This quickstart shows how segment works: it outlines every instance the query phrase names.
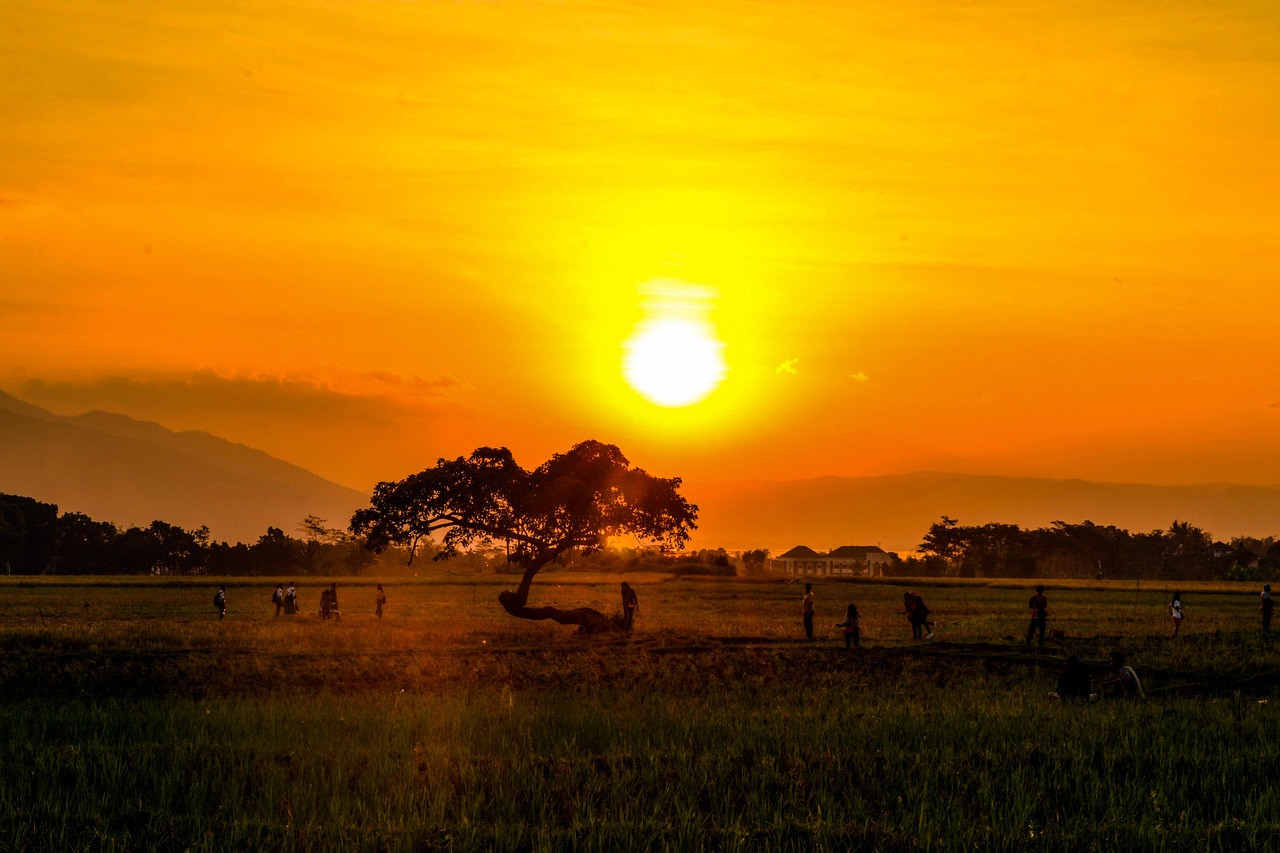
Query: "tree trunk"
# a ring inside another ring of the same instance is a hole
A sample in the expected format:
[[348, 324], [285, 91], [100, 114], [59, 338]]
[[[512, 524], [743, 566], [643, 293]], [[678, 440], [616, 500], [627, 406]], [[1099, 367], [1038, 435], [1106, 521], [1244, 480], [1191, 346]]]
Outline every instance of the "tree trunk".
[[514, 617], [537, 621], [551, 620], [561, 624], [577, 625], [581, 633], [595, 633], [611, 630], [616, 630], [619, 626], [615, 620], [592, 608], [585, 607], [566, 610], [554, 607], [529, 607], [527, 603], [529, 591], [533, 577], [540, 567], [527, 567], [517, 591], [506, 590], [499, 594], [499, 601], [507, 612]]

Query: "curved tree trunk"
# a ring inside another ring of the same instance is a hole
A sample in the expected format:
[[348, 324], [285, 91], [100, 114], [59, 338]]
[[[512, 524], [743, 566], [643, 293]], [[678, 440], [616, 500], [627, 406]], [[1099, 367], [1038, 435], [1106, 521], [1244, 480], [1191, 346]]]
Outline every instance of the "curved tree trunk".
[[520, 586], [516, 592], [506, 590], [499, 594], [499, 601], [507, 612], [514, 617], [538, 621], [551, 619], [559, 624], [577, 625], [581, 633], [594, 633], [618, 629], [619, 625], [617, 621], [594, 609], [585, 607], [566, 610], [554, 607], [529, 607], [527, 603], [530, 585], [539, 567], [532, 567], [525, 570]]

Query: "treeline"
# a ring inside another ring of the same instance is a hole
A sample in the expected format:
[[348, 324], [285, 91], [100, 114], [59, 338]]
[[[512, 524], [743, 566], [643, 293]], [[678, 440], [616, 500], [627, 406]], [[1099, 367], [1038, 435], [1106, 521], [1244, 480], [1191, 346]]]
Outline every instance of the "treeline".
[[1131, 579], [1154, 577], [1172, 580], [1259, 580], [1280, 570], [1280, 544], [1274, 537], [1233, 539], [1230, 544], [1215, 543], [1207, 532], [1187, 522], [1174, 521], [1167, 530], [1136, 533], [1087, 521], [1075, 525], [1057, 520], [1047, 527], [1026, 529], [1014, 524], [992, 523], [979, 526], [964, 526], [944, 515], [926, 534], [917, 556], [905, 559], [895, 568], [903, 575], [990, 577]]
[[348, 533], [325, 526], [325, 520], [310, 515], [299, 524], [299, 537], [292, 537], [279, 528], [269, 527], [253, 544], [213, 542], [206, 526], [191, 531], [156, 519], [145, 527], [121, 528], [80, 513], [58, 513], [58, 506], [21, 496], [0, 494], [0, 569], [11, 574], [75, 574], [242, 575], [257, 576], [345, 574], [360, 574], [377, 559]]

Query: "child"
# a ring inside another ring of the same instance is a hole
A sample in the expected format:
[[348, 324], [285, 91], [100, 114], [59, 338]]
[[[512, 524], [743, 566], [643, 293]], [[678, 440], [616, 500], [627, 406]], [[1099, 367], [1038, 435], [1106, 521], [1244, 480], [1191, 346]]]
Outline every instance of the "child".
[[376, 608], [375, 613], [377, 619], [381, 619], [383, 614], [383, 608], [387, 600], [387, 597], [383, 589], [383, 586], [379, 583], [376, 588], [375, 602]]
[[1169, 604], [1169, 608], [1174, 627], [1173, 636], [1178, 636], [1181, 622], [1183, 619], [1182, 605], [1180, 599], [1180, 592], [1175, 591]]
[[859, 616], [856, 604], [850, 603], [847, 610], [845, 622], [840, 623], [836, 623], [836, 627], [844, 628], [844, 636], [846, 648], [855, 647], [860, 647], [860, 625]]
[[225, 586], [222, 586], [215, 595], [213, 602], [218, 614], [220, 621], [226, 616], [226, 597]]

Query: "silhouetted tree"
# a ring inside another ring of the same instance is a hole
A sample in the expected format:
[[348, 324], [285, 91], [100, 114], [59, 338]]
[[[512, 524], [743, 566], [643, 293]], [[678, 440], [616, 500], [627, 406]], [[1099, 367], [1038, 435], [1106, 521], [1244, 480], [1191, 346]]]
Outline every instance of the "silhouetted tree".
[[440, 459], [435, 466], [396, 482], [383, 482], [376, 485], [370, 507], [354, 514], [351, 529], [374, 553], [394, 544], [406, 546], [411, 562], [421, 543], [440, 532], [442, 549], [434, 559], [451, 558], [463, 547], [500, 541], [509, 549], [507, 560], [521, 570], [518, 590], [501, 592], [498, 599], [508, 613], [520, 618], [572, 624], [587, 632], [616, 627], [615, 622], [593, 608], [531, 607], [528, 602], [532, 580], [546, 564], [571, 551], [595, 552], [603, 547], [611, 536], [632, 535], [674, 548], [682, 547], [696, 523], [697, 508], [678, 493], [680, 478], [662, 479], [632, 467], [616, 446], [586, 440], [529, 472], [518, 465], [507, 448], [479, 448], [469, 456], [450, 460]]

